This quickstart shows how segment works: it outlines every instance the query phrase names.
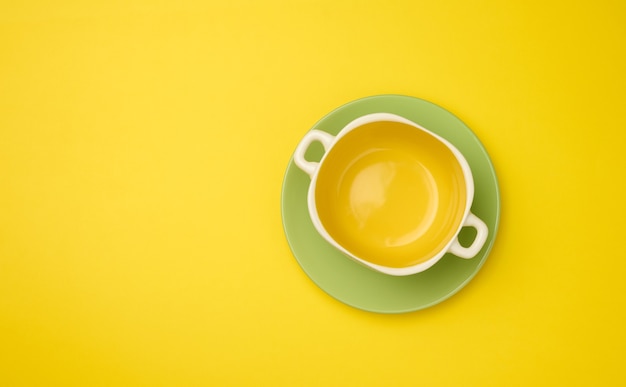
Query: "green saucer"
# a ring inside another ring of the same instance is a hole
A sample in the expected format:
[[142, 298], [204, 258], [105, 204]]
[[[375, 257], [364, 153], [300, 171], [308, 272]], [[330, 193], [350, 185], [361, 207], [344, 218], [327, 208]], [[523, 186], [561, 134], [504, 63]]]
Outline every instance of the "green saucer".
[[[473, 259], [463, 259], [447, 254], [431, 268], [421, 273], [403, 277], [391, 276], [373, 271], [349, 259], [324, 240], [317, 232], [310, 219], [307, 206], [307, 193], [310, 181], [309, 176], [290, 161], [284, 178], [282, 194], [282, 214], [285, 233], [292, 252], [305, 273], [324, 291], [341, 302], [363, 310], [382, 313], [401, 313], [419, 310], [436, 304], [450, 297], [466, 285], [483, 265], [494, 242], [500, 216], [500, 202], [498, 184], [494, 169], [487, 152], [472, 131], [454, 115], [432, 103], [417, 98], [395, 95], [383, 95], [359, 99], [338, 108], [320, 120], [313, 128], [336, 134], [349, 122], [365, 114], [384, 112], [397, 114], [415, 122], [446, 139], [458, 148], [467, 160], [472, 170], [475, 186], [475, 195], [471, 211], [489, 226], [489, 236], [482, 250]], [[324, 152], [320, 147], [311, 147], [306, 159], [319, 160]], [[461, 243], [471, 241], [473, 230], [463, 229], [460, 236]]]

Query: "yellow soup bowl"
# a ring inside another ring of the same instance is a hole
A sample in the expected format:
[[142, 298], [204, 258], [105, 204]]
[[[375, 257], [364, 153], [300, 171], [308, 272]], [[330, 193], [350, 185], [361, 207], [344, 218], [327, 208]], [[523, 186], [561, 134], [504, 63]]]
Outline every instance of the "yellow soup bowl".
[[[310, 217], [316, 229], [325, 240], [349, 257], [379, 272], [398, 276], [414, 274], [430, 268], [448, 252], [460, 258], [471, 258], [478, 254], [487, 239], [488, 229], [483, 221], [470, 212], [474, 194], [474, 183], [470, 167], [461, 153], [446, 140], [404, 117], [388, 113], [374, 113], [357, 118], [348, 124], [335, 136], [323, 131], [313, 129], [301, 140], [294, 154], [294, 163], [311, 177], [307, 200]], [[317, 141], [323, 145], [325, 152], [320, 162], [305, 160], [305, 154], [310, 145]], [[462, 227], [473, 227], [477, 231], [471, 246], [462, 246], [457, 239]]]

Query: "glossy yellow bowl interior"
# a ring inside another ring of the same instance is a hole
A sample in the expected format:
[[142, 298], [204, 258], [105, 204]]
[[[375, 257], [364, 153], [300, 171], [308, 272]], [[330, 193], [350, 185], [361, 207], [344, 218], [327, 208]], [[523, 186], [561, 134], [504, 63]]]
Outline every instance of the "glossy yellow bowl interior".
[[403, 123], [383, 121], [365, 124], [349, 132], [339, 139], [327, 155], [319, 169], [315, 194], [316, 206], [321, 223], [335, 241], [357, 257], [378, 265], [397, 268], [407, 267], [421, 263], [438, 254], [455, 235], [463, 218], [467, 198], [465, 178], [459, 162], [453, 152], [442, 142], [431, 134], [420, 129]]

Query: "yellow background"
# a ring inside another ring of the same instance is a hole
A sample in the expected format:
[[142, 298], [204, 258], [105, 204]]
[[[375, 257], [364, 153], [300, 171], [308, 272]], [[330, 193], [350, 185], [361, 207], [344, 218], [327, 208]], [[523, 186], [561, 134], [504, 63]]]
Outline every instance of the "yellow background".
[[[626, 111], [626, 4], [622, 1], [246, 1], [182, 1], [3, 1], [0, 6], [0, 386], [307, 386], [430, 385], [451, 386], [624, 385], [626, 259], [624, 251]], [[401, 315], [380, 315], [357, 310], [335, 301], [311, 282], [292, 257], [279, 218], [282, 177], [296, 144], [318, 119], [338, 106], [361, 97], [386, 93], [406, 94], [429, 100], [455, 113], [475, 131], [489, 152], [498, 174], [502, 198], [501, 228], [489, 259], [471, 283], [453, 298], [427, 310]]]

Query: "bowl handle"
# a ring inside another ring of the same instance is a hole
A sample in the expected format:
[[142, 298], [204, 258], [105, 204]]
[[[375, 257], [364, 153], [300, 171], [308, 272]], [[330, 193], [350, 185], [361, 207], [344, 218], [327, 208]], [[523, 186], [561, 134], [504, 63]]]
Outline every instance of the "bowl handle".
[[297, 146], [293, 156], [294, 162], [298, 167], [312, 177], [319, 165], [319, 162], [309, 161], [305, 159], [305, 154], [310, 145], [315, 141], [320, 142], [323, 146], [326, 153], [334, 141], [335, 137], [332, 135], [326, 132], [314, 129], [308, 132]]
[[450, 247], [448, 251], [458, 257], [467, 259], [472, 258], [478, 254], [487, 240], [488, 232], [488, 227], [484, 222], [472, 213], [470, 212], [466, 220], [463, 225], [463, 227], [472, 227], [476, 229], [477, 234], [471, 245], [467, 247], [463, 247], [459, 242], [457, 235]]

